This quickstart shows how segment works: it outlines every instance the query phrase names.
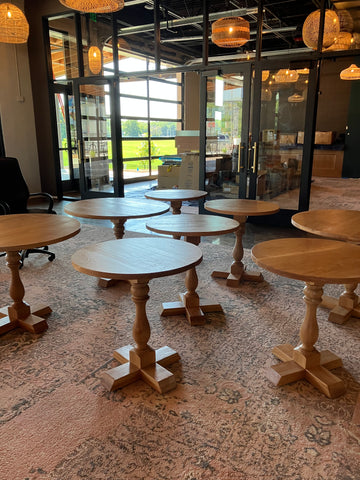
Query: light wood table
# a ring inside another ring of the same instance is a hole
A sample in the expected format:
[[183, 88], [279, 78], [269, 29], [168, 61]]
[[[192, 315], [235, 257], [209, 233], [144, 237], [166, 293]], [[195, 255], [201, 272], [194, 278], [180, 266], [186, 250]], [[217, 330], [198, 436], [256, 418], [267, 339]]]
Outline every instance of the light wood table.
[[106, 277], [130, 281], [132, 299], [135, 304], [136, 313], [133, 328], [133, 337], [137, 346], [128, 345], [118, 349], [114, 353], [114, 357], [122, 364], [103, 373], [102, 382], [110, 390], [114, 390], [142, 378], [161, 394], [176, 387], [175, 376], [164, 367], [178, 360], [180, 356], [168, 346], [155, 350], [148, 345], [151, 330], [146, 313], [146, 303], [148, 299], [149, 288], [148, 284], [150, 279], [177, 274], [194, 267], [202, 261], [202, 254], [200, 248], [191, 244], [172, 239], [160, 238], [133, 238], [109, 241], [86, 247], [76, 252], [72, 257], [72, 263], [75, 269], [83, 273], [97, 277]]
[[233, 287], [238, 287], [242, 281], [258, 282], [264, 280], [261, 273], [247, 270], [242, 261], [244, 252], [243, 249], [242, 237], [245, 232], [246, 221], [248, 216], [258, 216], [274, 214], [279, 211], [279, 205], [274, 202], [268, 202], [255, 200], [241, 199], [220, 199], [208, 201], [204, 205], [205, 209], [219, 214], [232, 215], [235, 220], [239, 222], [240, 226], [236, 233], [236, 239], [233, 251], [233, 256], [234, 260], [229, 271], [213, 271], [212, 276], [216, 278], [227, 278], [226, 285]]
[[345, 392], [344, 382], [329, 371], [342, 365], [341, 359], [334, 354], [327, 350], [320, 352], [316, 350], [315, 346], [319, 333], [316, 312], [322, 298], [324, 284], [354, 283], [360, 281], [360, 246], [332, 240], [301, 238], [288, 238], [268, 241], [254, 245], [252, 252], [252, 258], [259, 266], [279, 275], [290, 278], [304, 281], [306, 285], [304, 291], [304, 300], [306, 304], [306, 314], [300, 330], [301, 344], [295, 348], [289, 344], [285, 344], [275, 347], [272, 351], [283, 363], [271, 367], [268, 371], [268, 378], [276, 385], [282, 385], [305, 378], [326, 395], [332, 399]]
[[31, 307], [24, 301], [25, 289], [20, 277], [21, 257], [21, 251], [61, 242], [76, 235], [80, 230], [80, 224], [77, 220], [62, 216], [50, 214], [15, 214], [11, 215], [0, 216], [0, 250], [6, 252], [7, 266], [11, 269], [10, 296], [14, 303], [10, 306], [0, 309], [0, 335], [17, 327], [33, 333], [40, 333], [48, 328], [47, 322], [42, 316], [51, 313], [51, 308], [46, 305], [35, 305]]
[[[224, 217], [209, 215], [182, 214], [153, 219], [147, 222], [146, 227], [151, 231], [162, 234], [169, 234], [177, 238], [184, 236], [186, 241], [195, 245], [200, 245], [201, 236], [209, 236], [226, 234], [236, 231], [239, 227], [239, 223], [235, 220]], [[205, 323], [205, 313], [210, 312], [223, 312], [221, 305], [211, 300], [200, 298], [196, 291], [198, 284], [198, 278], [195, 266], [194, 267], [186, 272], [185, 285], [187, 289], [185, 294], [179, 294], [181, 301], [163, 303], [162, 308], [161, 315], [166, 316], [185, 314], [188, 320], [191, 325], [200, 325]]]
[[182, 189], [166, 189], [162, 190], [155, 190], [150, 193], [146, 193], [145, 196], [146, 198], [154, 200], [169, 201], [171, 205], [173, 215], [174, 214], [180, 214], [181, 210], [182, 202], [185, 201], [198, 200], [207, 196], [208, 192], [200, 190]]
[[[297, 213], [292, 218], [292, 224], [296, 227], [307, 232], [324, 237], [353, 243], [360, 244], [360, 211], [335, 209], [321, 209]], [[331, 297], [327, 295], [323, 295], [322, 301], [320, 307], [330, 309], [329, 317], [329, 321], [339, 324], [343, 324], [346, 320], [352, 316], [360, 318], [360, 307], [359, 296], [355, 294], [357, 283], [353, 283], [344, 285], [345, 289], [338, 299]]]
[[[169, 206], [165, 203], [139, 199], [131, 199], [115, 197], [108, 197], [104, 198], [97, 198], [77, 201], [67, 204], [64, 209], [65, 213], [76, 217], [103, 220], [110, 220], [113, 224], [113, 228], [116, 239], [122, 239], [125, 232], [125, 222], [129, 219], [137, 219], [160, 215], [169, 211]], [[113, 279], [100, 278], [98, 282], [101, 287], [108, 287], [116, 283]]]

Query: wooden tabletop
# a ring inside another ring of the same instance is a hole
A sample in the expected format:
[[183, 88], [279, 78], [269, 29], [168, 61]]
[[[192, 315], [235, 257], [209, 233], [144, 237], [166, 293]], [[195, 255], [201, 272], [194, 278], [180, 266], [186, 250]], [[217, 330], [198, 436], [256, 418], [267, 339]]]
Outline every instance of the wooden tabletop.
[[208, 192], [200, 190], [180, 189], [164, 189], [162, 190], [156, 190], [145, 194], [145, 197], [150, 199], [167, 201], [178, 200], [184, 201], [193, 200], [199, 199], [205, 197]]
[[328, 240], [317, 238], [312, 239], [306, 238], [285, 238], [263, 242], [254, 246], [251, 253], [253, 261], [267, 270], [285, 277], [301, 280], [308, 282], [333, 283], [338, 283], [342, 284], [360, 282], [360, 246], [333, 240]]
[[220, 199], [208, 201], [204, 204], [205, 209], [213, 212], [230, 215], [239, 216], [255, 216], [268, 215], [276, 213], [279, 211], [279, 205], [274, 202], [269, 202], [256, 200], [242, 199]]
[[65, 240], [74, 236], [80, 232], [80, 223], [76, 220], [65, 216], [50, 214], [13, 214], [9, 215], [0, 216], [0, 251], [17, 251], [27, 249], [35, 248], [40, 246], [54, 244]]
[[300, 229], [310, 233], [338, 240], [360, 243], [360, 211], [353, 210], [331, 209], [320, 209], [318, 210], [312, 210], [298, 213], [293, 216], [291, 221], [294, 226]]
[[77, 201], [67, 204], [64, 209], [67, 214], [82, 218], [103, 219], [107, 219], [109, 220], [123, 218], [130, 219], [159, 215], [169, 211], [169, 207], [167, 204], [153, 201], [138, 199], [131, 199], [115, 197], [109, 197], [105, 198], [97, 198]]
[[239, 226], [239, 222], [229, 218], [212, 215], [205, 215], [184, 214], [180, 215], [175, 215], [153, 219], [147, 222], [146, 227], [150, 230], [157, 233], [185, 236], [207, 236], [230, 233], [235, 231]]
[[81, 272], [92, 276], [126, 280], [146, 278], [155, 278], [180, 273], [198, 265], [202, 259], [202, 253], [199, 247], [186, 242], [182, 242], [172, 239], [155, 237], [157, 238], [132, 238], [108, 241], [89, 246], [81, 249], [72, 256], [72, 263], [75, 269]]

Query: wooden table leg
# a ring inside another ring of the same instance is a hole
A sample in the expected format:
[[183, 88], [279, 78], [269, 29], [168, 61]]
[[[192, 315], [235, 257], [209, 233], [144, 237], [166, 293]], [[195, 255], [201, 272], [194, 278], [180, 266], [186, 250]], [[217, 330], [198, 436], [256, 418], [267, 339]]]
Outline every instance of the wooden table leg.
[[230, 268], [230, 272], [220, 271], [212, 271], [212, 277], [219, 278], [227, 278], [226, 285], [233, 287], [238, 287], [242, 281], [260, 282], [263, 281], [263, 277], [260, 272], [250, 271], [247, 270], [242, 261], [244, 252], [242, 238], [245, 232], [245, 228], [247, 216], [234, 216], [234, 219], [238, 221], [240, 224], [239, 228], [235, 231], [236, 239], [233, 251], [233, 256], [234, 260]]
[[323, 393], [330, 398], [336, 398], [345, 392], [345, 387], [344, 382], [329, 371], [342, 366], [342, 360], [330, 351], [318, 352], [314, 346], [318, 338], [318, 325], [316, 317], [316, 311], [318, 306], [321, 302], [323, 290], [322, 285], [318, 285], [308, 282], [304, 290], [304, 298], [306, 305], [306, 312], [304, 320], [300, 330], [300, 334], [301, 344], [295, 348], [288, 344], [280, 345], [271, 350], [283, 363], [270, 367], [267, 373], [267, 377], [277, 386], [284, 385], [305, 378]]
[[328, 318], [332, 323], [342, 324], [352, 316], [360, 318], [360, 310], [359, 297], [355, 294], [355, 290], [357, 287], [357, 283], [343, 285], [345, 286], [345, 290], [340, 296], [338, 300], [332, 297], [324, 295], [320, 306], [323, 308], [327, 308], [331, 310]]
[[173, 214], [181, 214], [182, 201], [180, 200], [171, 200], [170, 205], [171, 203], [172, 213]]
[[[125, 218], [120, 218], [118, 219], [112, 219], [114, 235], [115, 235], [116, 239], [122, 239], [124, 235], [125, 231], [125, 223], [127, 219]], [[118, 283], [118, 280], [102, 278], [99, 278], [98, 283], [99, 286], [105, 288], [110, 287]]]
[[135, 304], [136, 313], [133, 328], [133, 335], [136, 345], [135, 347], [128, 345], [119, 349], [114, 352], [114, 358], [118, 360], [122, 365], [111, 369], [104, 373], [102, 377], [102, 383], [111, 391], [118, 389], [141, 378], [145, 381], [161, 394], [176, 388], [175, 376], [163, 367], [180, 359], [178, 353], [166, 346], [155, 351], [148, 344], [150, 337], [150, 327], [146, 313], [146, 303], [149, 297], [148, 295], [149, 289], [148, 282], [144, 281], [131, 280], [131, 289], [132, 299]]
[[[161, 315], [164, 316], [185, 315], [191, 325], [203, 325], [205, 322], [205, 313], [212, 312], [222, 312], [223, 310], [220, 304], [214, 302], [206, 299], [200, 298], [196, 291], [198, 284], [198, 277], [195, 267], [186, 271], [185, 284], [187, 290], [186, 293], [179, 293], [180, 301], [174, 302], [164, 302], [162, 305]], [[184, 238], [186, 241], [195, 245], [199, 245], [200, 241], [200, 237], [196, 236], [188, 236]]]
[[50, 307], [43, 305], [39, 305], [33, 308], [23, 301], [25, 293], [25, 289], [20, 277], [21, 255], [19, 251], [8, 251], [6, 255], [7, 266], [11, 269], [10, 296], [14, 302], [11, 306], [5, 307], [0, 310], [0, 334], [4, 333], [18, 327], [20, 327], [32, 333], [40, 333], [48, 328], [46, 320], [37, 315], [45, 315], [51, 313]]

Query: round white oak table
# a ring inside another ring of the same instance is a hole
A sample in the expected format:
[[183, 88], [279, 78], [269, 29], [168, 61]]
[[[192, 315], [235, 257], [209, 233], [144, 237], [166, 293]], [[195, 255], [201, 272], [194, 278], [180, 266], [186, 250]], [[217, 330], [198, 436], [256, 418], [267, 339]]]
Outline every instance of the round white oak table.
[[182, 201], [198, 200], [207, 196], [208, 192], [200, 190], [182, 189], [161, 189], [159, 190], [155, 190], [150, 193], [146, 193], [145, 197], [152, 200], [169, 201], [171, 205], [173, 215], [174, 214], [181, 214]]
[[74, 236], [80, 232], [80, 224], [77, 220], [64, 216], [49, 214], [13, 214], [0, 216], [0, 251], [5, 251], [7, 265], [11, 271], [11, 277], [9, 294], [13, 301], [12, 305], [0, 309], [0, 334], [19, 327], [32, 333], [40, 333], [48, 328], [47, 321], [41, 317], [52, 312], [50, 306], [39, 304], [31, 307], [23, 300], [25, 295], [25, 288], [20, 277], [21, 255], [22, 250], [40, 247], [44, 245], [49, 245], [61, 242]]
[[[351, 243], [360, 244], [360, 211], [339, 209], [320, 209], [296, 213], [293, 217], [291, 221], [293, 225], [299, 229], [315, 235]], [[348, 319], [352, 316], [360, 318], [360, 307], [359, 296], [355, 293], [358, 283], [344, 284], [345, 289], [338, 299], [327, 295], [323, 295], [320, 307], [329, 309], [329, 321], [339, 324], [343, 324]]]
[[151, 331], [146, 312], [146, 303], [149, 298], [149, 281], [153, 278], [168, 276], [183, 272], [196, 266], [202, 261], [202, 252], [198, 246], [172, 239], [155, 238], [137, 238], [114, 240], [93, 245], [81, 249], [72, 256], [72, 263], [75, 269], [83, 273], [97, 277], [106, 277], [130, 281], [132, 299], [135, 305], [135, 316], [133, 328], [133, 338], [136, 346], [127, 345], [116, 350], [113, 357], [122, 364], [103, 373], [102, 380], [103, 384], [110, 390], [115, 390], [141, 378], [149, 384], [160, 393], [164, 393], [176, 387], [176, 383], [174, 375], [164, 367], [178, 360], [179, 356], [177, 352], [167, 346], [155, 350], [148, 345]]
[[242, 238], [245, 232], [246, 221], [248, 216], [258, 216], [276, 214], [279, 210], [279, 205], [274, 202], [268, 202], [256, 200], [242, 199], [220, 199], [206, 202], [204, 206], [206, 210], [219, 214], [232, 215], [234, 219], [238, 221], [240, 226], [236, 233], [236, 239], [233, 251], [233, 262], [229, 271], [213, 271], [212, 276], [216, 278], [226, 278], [226, 285], [233, 287], [238, 287], [242, 281], [260, 282], [264, 279], [261, 273], [247, 270], [242, 261], [244, 252], [243, 247]]
[[[109, 220], [113, 223], [113, 227], [115, 238], [119, 239], [123, 238], [125, 231], [125, 222], [129, 219], [137, 219], [160, 215], [169, 211], [169, 207], [166, 203], [140, 199], [131, 199], [115, 197], [107, 197], [105, 198], [96, 198], [76, 201], [66, 205], [64, 209], [65, 213], [76, 217], [103, 220]], [[100, 287], [109, 287], [116, 283], [113, 279], [101, 278], [97, 281]]]
[[294, 238], [286, 238], [263, 242], [254, 246], [251, 253], [254, 261], [261, 267], [276, 274], [305, 282], [304, 295], [304, 300], [306, 304], [306, 313], [300, 329], [300, 337], [301, 343], [295, 348], [289, 344], [285, 344], [275, 347], [272, 351], [283, 363], [270, 367], [267, 373], [268, 378], [276, 385], [282, 385], [305, 378], [322, 392], [330, 398], [334, 398], [344, 393], [345, 389], [344, 382], [329, 371], [342, 366], [342, 360], [336, 355], [328, 350], [319, 352], [315, 347], [319, 334], [319, 329], [316, 316], [317, 307], [321, 302], [323, 291], [323, 286], [328, 283], [333, 284], [351, 283], [360, 281], [360, 246], [337, 241], [324, 239]]
[[[205, 215], [183, 214], [152, 219], [147, 222], [146, 227], [151, 231], [156, 233], [173, 235], [177, 239], [183, 236], [187, 242], [197, 245], [200, 244], [201, 236], [210, 236], [226, 234], [234, 232], [239, 228], [239, 223], [235, 220], [224, 217], [212, 215]], [[220, 304], [208, 299], [200, 298], [196, 290], [198, 283], [198, 279], [196, 268], [194, 267], [187, 271], [185, 282], [187, 289], [185, 294], [179, 294], [180, 301], [163, 303], [162, 308], [161, 315], [166, 316], [185, 314], [188, 320], [191, 325], [200, 325], [205, 323], [205, 313], [210, 312], [222, 312], [223, 310]]]

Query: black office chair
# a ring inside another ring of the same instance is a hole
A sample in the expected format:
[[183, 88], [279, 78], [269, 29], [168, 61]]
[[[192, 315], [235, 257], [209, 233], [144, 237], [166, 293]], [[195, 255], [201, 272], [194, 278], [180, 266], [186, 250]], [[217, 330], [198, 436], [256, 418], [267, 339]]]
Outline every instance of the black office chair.
[[[27, 185], [23, 176], [17, 159], [10, 157], [0, 157], [0, 214], [46, 213], [57, 214], [53, 209], [53, 197], [49, 194], [44, 192], [30, 193]], [[30, 253], [46, 253], [49, 257], [49, 261], [53, 261], [56, 255], [49, 251], [47, 246], [39, 248], [23, 250], [21, 254], [21, 262], [23, 263]], [[30, 197], [37, 197], [46, 199], [47, 204], [47, 208], [28, 208], [28, 201]]]

